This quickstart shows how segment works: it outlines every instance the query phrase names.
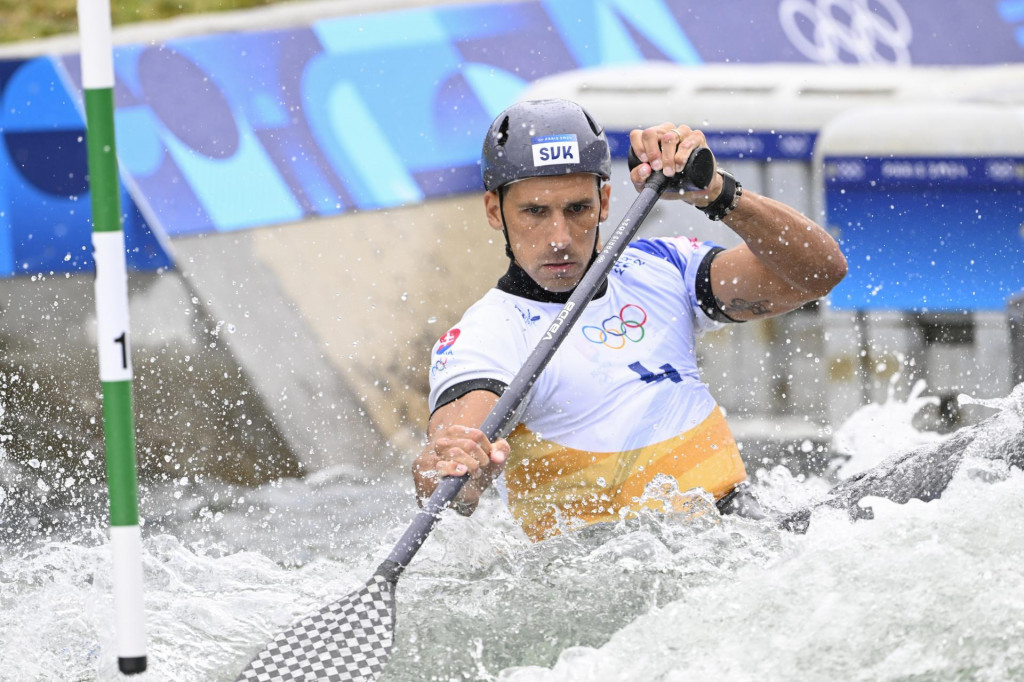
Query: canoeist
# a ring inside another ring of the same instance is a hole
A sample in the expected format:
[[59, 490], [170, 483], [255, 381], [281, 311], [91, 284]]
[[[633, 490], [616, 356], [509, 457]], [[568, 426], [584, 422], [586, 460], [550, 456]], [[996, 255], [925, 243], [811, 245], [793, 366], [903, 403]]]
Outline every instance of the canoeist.
[[[744, 484], [747, 474], [735, 441], [710, 389], [700, 379], [695, 353], [695, 336], [718, 326], [782, 314], [828, 293], [845, 276], [847, 264], [836, 242], [816, 223], [789, 206], [742, 188], [738, 179], [719, 167], [707, 190], [663, 195], [690, 203], [712, 220], [725, 222], [745, 243], [729, 249], [688, 237], [637, 240], [626, 251], [534, 386], [509, 437], [490, 442], [478, 428], [595, 258], [599, 249], [599, 223], [609, 216], [610, 151], [602, 127], [580, 106], [564, 99], [517, 103], [500, 114], [487, 132], [482, 151], [485, 214], [490, 227], [503, 233], [510, 267], [492, 288], [433, 346], [428, 444], [414, 462], [413, 475], [421, 502], [433, 492], [440, 477], [470, 475], [454, 505], [467, 516], [476, 508], [482, 492], [494, 482], [527, 536], [538, 541], [572, 527], [625, 518], [642, 506], [645, 487], [657, 476], [673, 478], [681, 491], [700, 487], [715, 497], [721, 510], [759, 516], [760, 510]], [[632, 147], [640, 161], [629, 176], [639, 192], [649, 174], [660, 169], [669, 177], [680, 171], [693, 150], [706, 144], [702, 131], [666, 123], [629, 134]]]

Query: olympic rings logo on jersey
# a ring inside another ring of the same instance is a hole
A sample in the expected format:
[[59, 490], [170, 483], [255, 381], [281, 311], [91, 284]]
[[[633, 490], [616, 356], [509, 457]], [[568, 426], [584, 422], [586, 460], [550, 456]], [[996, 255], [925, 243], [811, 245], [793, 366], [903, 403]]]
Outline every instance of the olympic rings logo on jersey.
[[625, 347], [627, 341], [637, 343], [643, 339], [645, 334], [644, 326], [648, 318], [644, 309], [635, 304], [627, 304], [620, 309], [619, 314], [606, 318], [600, 327], [592, 325], [587, 325], [582, 328], [582, 333], [587, 340], [596, 344], [601, 344], [612, 349], [620, 349]]
[[431, 368], [430, 373], [432, 377], [445, 370], [449, 358], [445, 357], [436, 361]]

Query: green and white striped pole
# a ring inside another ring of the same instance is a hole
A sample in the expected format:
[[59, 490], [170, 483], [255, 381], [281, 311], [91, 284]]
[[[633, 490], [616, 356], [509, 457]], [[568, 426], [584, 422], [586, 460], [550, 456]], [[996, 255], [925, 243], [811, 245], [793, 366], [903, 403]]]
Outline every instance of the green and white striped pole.
[[116, 640], [119, 670], [125, 674], [141, 673], [147, 668], [143, 598], [143, 577], [138, 507], [138, 491], [132, 394], [132, 372], [124, 234], [121, 221], [120, 190], [114, 131], [114, 80], [110, 0], [78, 0], [77, 6], [81, 41], [81, 64], [86, 116], [88, 157], [93, 225], [93, 243], [96, 274], [95, 289], [98, 329], [99, 372], [102, 385], [104, 426], [110, 513]]

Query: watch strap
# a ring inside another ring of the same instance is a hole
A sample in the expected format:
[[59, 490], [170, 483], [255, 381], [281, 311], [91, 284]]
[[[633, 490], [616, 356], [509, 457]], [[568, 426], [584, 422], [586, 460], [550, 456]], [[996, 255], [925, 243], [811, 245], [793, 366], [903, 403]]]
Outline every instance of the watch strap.
[[722, 190], [716, 199], [705, 207], [697, 207], [713, 221], [719, 221], [727, 215], [738, 205], [742, 192], [742, 185], [732, 174], [719, 168], [717, 172], [723, 178]]

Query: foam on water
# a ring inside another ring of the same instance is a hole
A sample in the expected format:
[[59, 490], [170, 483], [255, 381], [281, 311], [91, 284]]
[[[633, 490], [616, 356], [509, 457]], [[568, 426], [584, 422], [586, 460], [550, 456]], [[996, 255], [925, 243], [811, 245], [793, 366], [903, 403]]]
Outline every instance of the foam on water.
[[1024, 550], [1024, 476], [1019, 473], [991, 486], [977, 481], [958, 481], [939, 502], [898, 505], [874, 499], [875, 521], [855, 524], [840, 512], [816, 518], [807, 536], [785, 538], [785, 549], [767, 562], [746, 564], [727, 579], [686, 589], [680, 598], [637, 619], [599, 648], [573, 648], [563, 652], [552, 669], [531, 668], [505, 670], [498, 679], [518, 682], [564, 680], [945, 680], [1006, 680], [1024, 677], [1024, 576], [1020, 570]]
[[[244, 664], [242, 653], [268, 638], [279, 622], [291, 620], [319, 606], [326, 594], [349, 592], [365, 579], [331, 561], [317, 561], [296, 570], [288, 570], [255, 552], [241, 552], [215, 558], [196, 552], [169, 535], [146, 539], [145, 563], [148, 651], [152, 672], [136, 678], [142, 680], [233, 680]], [[0, 584], [3, 588], [0, 655], [0, 678], [7, 680], [64, 680], [123, 679], [116, 670], [112, 624], [109, 546], [50, 543], [28, 554], [0, 561]]]
[[[841, 511], [816, 513], [806, 536], [712, 513], [689, 518], [644, 515], [625, 524], [589, 528], [534, 545], [527, 540], [495, 498], [470, 519], [448, 513], [397, 586], [397, 644], [383, 681], [434, 680], [780, 680], [1011, 679], [1024, 677], [1024, 479], [1019, 470], [980, 477], [966, 467], [939, 501], [901, 505], [871, 498], [876, 520], [854, 523]], [[363, 482], [345, 472], [242, 491], [207, 484], [161, 488], [151, 486], [143, 507], [181, 506], [144, 530], [150, 670], [138, 680], [233, 680], [259, 647], [299, 617], [361, 586], [403, 531], [412, 512], [409, 482]], [[103, 531], [92, 524], [69, 542], [42, 541], [18, 546], [0, 558], [0, 680], [115, 680], [109, 554]], [[761, 497], [777, 508], [794, 509], [821, 497], [828, 482], [797, 479], [779, 467], [756, 475]], [[913, 410], [886, 410], [851, 440], [853, 450], [872, 447], [874, 430], [911, 441]], [[1012, 401], [991, 406], [1004, 409], [1006, 423], [995, 420], [990, 439], [994, 443], [1022, 418]], [[20, 497], [9, 492], [1, 510]]]

